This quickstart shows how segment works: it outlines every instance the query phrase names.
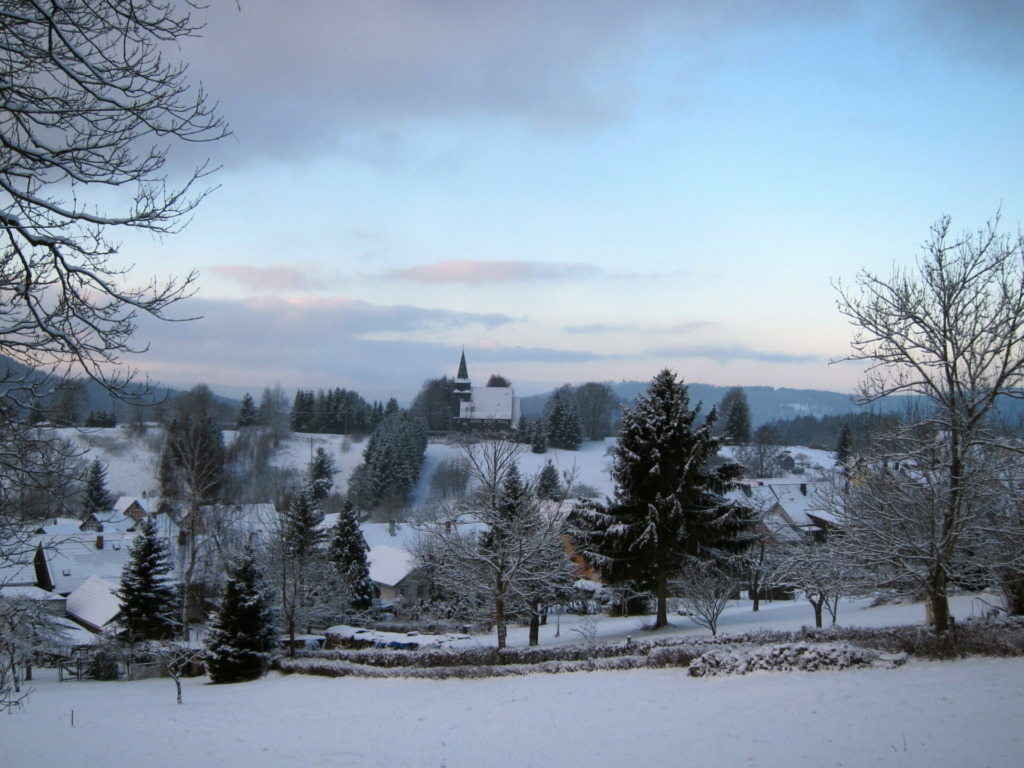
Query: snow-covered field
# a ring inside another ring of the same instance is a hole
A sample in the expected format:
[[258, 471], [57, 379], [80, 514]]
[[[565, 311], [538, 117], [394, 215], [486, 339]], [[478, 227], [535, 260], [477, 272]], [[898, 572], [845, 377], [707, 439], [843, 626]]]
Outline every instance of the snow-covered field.
[[[257, 682], [214, 687], [204, 678], [185, 680], [184, 705], [177, 706], [170, 680], [119, 682], [58, 682], [52, 670], [37, 670], [30, 700], [22, 710], [0, 718], [1, 765], [12, 768], [64, 765], [174, 767], [193, 764], [279, 768], [290, 766], [506, 766], [525, 767], [669, 765], [794, 767], [799, 766], [1020, 766], [1024, 752], [1024, 659], [974, 659], [952, 662], [910, 662], [901, 668], [814, 672], [758, 672], [737, 678], [689, 678], [685, 669], [585, 672], [479, 680], [331, 679], [273, 674]], [[728, 609], [723, 631], [742, 632], [759, 626], [794, 630], [812, 617], [806, 603], [774, 602], [755, 615], [740, 601]], [[840, 609], [840, 624], [872, 626], [922, 622], [921, 604], [871, 607], [864, 601], [849, 601]], [[651, 637], [640, 618], [604, 619], [598, 621], [598, 636], [605, 642]], [[578, 617], [564, 617], [542, 629], [541, 645], [579, 641], [572, 628]], [[985, 609], [976, 597], [955, 598], [953, 610], [960, 620]], [[681, 616], [666, 633], [707, 634]], [[526, 645], [525, 628], [512, 628], [509, 644]], [[493, 644], [493, 637], [473, 637], [474, 644]]]
[[197, 765], [285, 768], [289, 766], [366, 766], [432, 768], [602, 766], [865, 766], [870, 765], [947, 767], [1020, 766], [1024, 755], [1024, 659], [974, 659], [955, 662], [911, 662], [899, 669], [804, 673], [755, 673], [744, 677], [696, 679], [681, 669], [581, 673], [478, 680], [331, 679], [273, 675], [252, 683], [213, 686], [200, 679], [186, 680], [183, 706], [175, 704], [173, 683], [164, 679], [125, 683], [63, 683], [41, 678], [26, 709], [0, 718], [3, 764], [9, 768], [135, 766], [176, 768]]

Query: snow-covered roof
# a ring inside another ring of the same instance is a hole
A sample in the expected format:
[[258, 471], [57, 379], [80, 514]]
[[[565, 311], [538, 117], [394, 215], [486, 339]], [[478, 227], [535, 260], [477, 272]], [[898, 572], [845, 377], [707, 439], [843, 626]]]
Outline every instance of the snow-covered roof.
[[127, 511], [133, 504], [137, 504], [146, 514], [152, 514], [159, 509], [161, 501], [160, 497], [138, 496], [122, 496], [117, 499], [111, 510], [123, 517]]
[[118, 583], [109, 581], [97, 576], [91, 576], [68, 596], [65, 609], [69, 616], [89, 627], [99, 630], [115, 618], [122, 608], [120, 602], [114, 593], [118, 588]]
[[36, 586], [11, 586], [5, 585], [0, 587], [0, 595], [7, 598], [26, 598], [35, 600], [52, 601], [59, 601], [64, 599], [60, 596]]
[[74, 533], [81, 530], [82, 520], [75, 518], [62, 517], [58, 518], [50, 518], [38, 528], [38, 533], [55, 534], [61, 534]]
[[395, 586], [413, 571], [415, 567], [413, 555], [408, 551], [389, 546], [380, 545], [370, 549], [367, 557], [370, 578], [376, 583], [386, 586]]
[[410, 550], [413, 544], [420, 534], [418, 530], [408, 523], [397, 523], [393, 525], [386, 523], [362, 523], [359, 527], [367, 544], [371, 549], [382, 545], [399, 549]]
[[129, 557], [129, 549], [137, 534], [133, 532], [79, 532], [75, 534], [39, 536], [39, 542], [50, 579], [57, 594], [68, 595], [94, 575], [118, 585], [122, 570]]

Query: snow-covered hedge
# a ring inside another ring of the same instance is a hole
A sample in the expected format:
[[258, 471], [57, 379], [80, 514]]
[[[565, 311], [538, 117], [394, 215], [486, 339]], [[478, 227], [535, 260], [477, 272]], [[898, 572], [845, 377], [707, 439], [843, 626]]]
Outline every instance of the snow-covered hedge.
[[772, 645], [707, 651], [689, 665], [689, 675], [697, 677], [744, 674], [756, 671], [810, 671], [846, 669], [856, 667], [880, 667], [891, 668], [902, 665], [907, 659], [906, 653], [884, 653], [847, 644], [811, 643], [787, 643]]
[[655, 641], [520, 648], [422, 648], [416, 651], [399, 651], [380, 648], [302, 652], [299, 657], [277, 660], [276, 667], [286, 672], [334, 676], [464, 678], [609, 669], [689, 667], [694, 660], [703, 659], [702, 668], [793, 669], [841, 668], [861, 664], [861, 659], [871, 658], [873, 663], [911, 656], [928, 659], [952, 658], [971, 655], [1024, 656], [1024, 618], [963, 622], [939, 638], [927, 627], [804, 629], [796, 632], [760, 631], [736, 635], [663, 638]]

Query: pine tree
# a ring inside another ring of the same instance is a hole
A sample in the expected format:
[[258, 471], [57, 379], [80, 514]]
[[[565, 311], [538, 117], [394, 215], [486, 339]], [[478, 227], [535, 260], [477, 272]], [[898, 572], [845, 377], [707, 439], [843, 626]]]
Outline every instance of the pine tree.
[[741, 387], [733, 387], [722, 399], [721, 412], [724, 418], [724, 436], [736, 444], [748, 444], [751, 438], [752, 424], [748, 400], [744, 391]]
[[667, 625], [667, 603], [669, 580], [689, 564], [713, 559], [725, 552], [743, 550], [750, 541], [748, 533], [755, 521], [751, 509], [726, 501], [722, 495], [740, 468], [728, 463], [710, 473], [707, 463], [718, 453], [719, 441], [710, 434], [715, 418], [714, 410], [698, 425], [700, 406], [690, 409], [687, 386], [665, 369], [655, 377], [634, 408], [625, 408], [619, 438], [613, 457], [612, 476], [616, 484], [615, 497], [607, 506], [593, 501], [579, 502], [572, 514], [577, 551], [612, 584], [635, 582], [655, 591], [658, 607], [655, 628]]
[[846, 467], [851, 458], [852, 454], [852, 437], [849, 422], [843, 424], [833, 454], [836, 465]]
[[537, 481], [537, 494], [539, 498], [547, 500], [559, 500], [562, 496], [562, 491], [559, 474], [552, 462], [548, 460], [539, 474]]
[[93, 514], [110, 510], [115, 501], [106, 488], [106, 469], [100, 459], [95, 459], [91, 464], [88, 478], [86, 484], [82, 510], [83, 520]]
[[581, 440], [581, 433], [579, 419], [574, 407], [557, 391], [554, 396], [547, 422], [548, 443], [553, 447], [569, 450], [576, 450]]
[[122, 604], [120, 621], [127, 639], [132, 643], [148, 640], [163, 640], [172, 637], [176, 627], [176, 590], [166, 577], [174, 570], [167, 542], [158, 535], [155, 522], [150, 518], [144, 518], [139, 529], [139, 534], [129, 551], [129, 558], [123, 569], [117, 596]]
[[214, 683], [228, 683], [255, 679], [261, 676], [267, 667], [270, 655], [276, 645], [276, 633], [275, 620], [261, 572], [257, 564], [255, 551], [248, 545], [231, 569], [219, 610], [214, 620], [207, 644], [206, 667]]
[[259, 423], [259, 415], [257, 407], [251, 394], [247, 393], [243, 397], [236, 421], [236, 427], [239, 429], [255, 426]]
[[368, 547], [358, 525], [354, 509], [351, 503], [346, 501], [333, 528], [328, 548], [328, 557], [342, 581], [346, 584], [351, 593], [350, 605], [353, 610], [362, 611], [369, 610], [378, 594], [378, 589], [370, 577], [367, 557]]
[[531, 450], [533, 453], [542, 454], [547, 452], [548, 445], [547, 432], [544, 421], [537, 419], [532, 422], [530, 429], [530, 440]]
[[313, 500], [318, 503], [328, 496], [333, 488], [335, 468], [333, 459], [322, 446], [316, 449], [314, 460], [310, 462], [307, 472], [307, 485]]

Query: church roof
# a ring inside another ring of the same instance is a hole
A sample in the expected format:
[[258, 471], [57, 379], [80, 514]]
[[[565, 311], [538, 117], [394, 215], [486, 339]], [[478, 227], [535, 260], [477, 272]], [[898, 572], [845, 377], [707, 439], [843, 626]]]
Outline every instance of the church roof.
[[457, 382], [468, 382], [469, 380], [464, 351], [463, 351], [461, 356], [460, 363], [456, 379]]

